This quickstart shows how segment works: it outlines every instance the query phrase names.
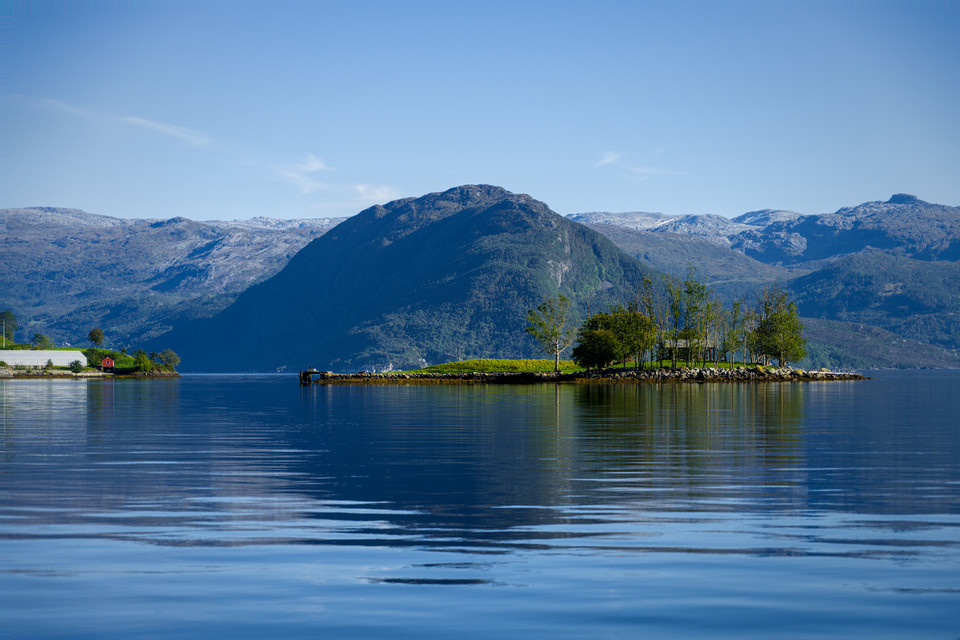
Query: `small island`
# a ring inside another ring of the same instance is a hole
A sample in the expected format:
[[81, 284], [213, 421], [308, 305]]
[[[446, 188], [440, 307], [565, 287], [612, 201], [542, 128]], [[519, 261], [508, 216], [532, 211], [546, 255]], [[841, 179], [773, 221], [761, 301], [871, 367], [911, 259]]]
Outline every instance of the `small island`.
[[[835, 372], [823, 368], [808, 371], [788, 365], [807, 355], [803, 327], [794, 302], [777, 285], [765, 286], [758, 294], [754, 311], [743, 301], [737, 301], [729, 312], [713, 299], [706, 286], [691, 275], [682, 283], [669, 283], [668, 296], [658, 308], [651, 281], [646, 281], [636, 300], [628, 305], [617, 304], [608, 310], [595, 313], [578, 326], [572, 320], [572, 302], [562, 294], [549, 298], [527, 314], [527, 331], [540, 345], [542, 352], [553, 356], [553, 360], [514, 360], [472, 359], [404, 372], [365, 372], [346, 374], [308, 369], [299, 373], [300, 384], [515, 383], [696, 382], [833, 381], [865, 379], [859, 373]], [[561, 354], [572, 347], [572, 361], [561, 361]]]
[[726, 363], [714, 363], [710, 366], [654, 366], [641, 368], [615, 367], [596, 369], [580, 369], [573, 361], [562, 361], [560, 371], [551, 370], [554, 364], [551, 360], [506, 360], [478, 359], [439, 365], [415, 371], [378, 373], [374, 372], [338, 373], [308, 369], [300, 372], [299, 380], [302, 385], [362, 384], [521, 384], [556, 383], [585, 384], [620, 383], [696, 383], [719, 382], [790, 382], [864, 380], [864, 375], [853, 372], [837, 372], [821, 369], [808, 371], [799, 368], [756, 365], [730, 365]]

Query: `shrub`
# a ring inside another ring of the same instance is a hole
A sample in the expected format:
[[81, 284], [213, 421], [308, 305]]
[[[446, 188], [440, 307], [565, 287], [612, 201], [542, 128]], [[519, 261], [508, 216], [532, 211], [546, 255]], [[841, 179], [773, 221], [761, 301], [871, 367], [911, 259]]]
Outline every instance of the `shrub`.
[[574, 349], [572, 354], [574, 362], [585, 368], [601, 368], [605, 367], [617, 359], [620, 345], [615, 334], [611, 331], [606, 329], [598, 329], [584, 332], [579, 339], [579, 343]]

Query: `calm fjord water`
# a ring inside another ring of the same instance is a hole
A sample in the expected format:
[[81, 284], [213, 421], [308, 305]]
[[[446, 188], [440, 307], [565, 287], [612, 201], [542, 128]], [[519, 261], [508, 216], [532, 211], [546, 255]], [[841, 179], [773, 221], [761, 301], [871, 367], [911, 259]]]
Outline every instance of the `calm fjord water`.
[[0, 637], [150, 638], [217, 637], [610, 637], [960, 637], [960, 372], [879, 373], [864, 382], [567, 386], [299, 387], [292, 376], [189, 376], [173, 381], [0, 381]]

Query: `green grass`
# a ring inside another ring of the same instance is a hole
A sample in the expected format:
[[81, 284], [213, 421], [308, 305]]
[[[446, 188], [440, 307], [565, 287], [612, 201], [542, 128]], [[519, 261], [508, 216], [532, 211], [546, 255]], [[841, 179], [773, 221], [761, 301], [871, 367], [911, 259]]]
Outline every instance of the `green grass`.
[[90, 360], [98, 364], [103, 357], [108, 356], [114, 359], [115, 363], [115, 369], [133, 369], [135, 360], [133, 356], [128, 354], [124, 354], [118, 351], [107, 349], [88, 348], [82, 350], [85, 356]]
[[[462, 373], [547, 372], [552, 372], [554, 368], [554, 361], [546, 359], [475, 359], [434, 365], [417, 370], [400, 372], [409, 374], [420, 373], [432, 373], [443, 374]], [[705, 364], [678, 361], [677, 366], [683, 368], [709, 367], [720, 368], [731, 368], [739, 366], [757, 366], [752, 364], [721, 362], [709, 362]], [[570, 360], [560, 360], [560, 372], [572, 373], [584, 370]], [[631, 370], [635, 368], [633, 360], [613, 366], [627, 370]], [[659, 368], [659, 362], [644, 362], [641, 368], [648, 370]], [[665, 360], [664, 366], [671, 367], [670, 360]]]
[[[523, 359], [519, 360], [507, 359], [475, 359], [435, 365], [417, 370], [404, 373], [469, 373], [473, 372], [484, 373], [523, 372], [552, 372], [554, 368], [554, 361], [545, 359]], [[560, 360], [560, 369], [564, 372], [571, 372], [581, 370], [570, 360]]]
[[[745, 366], [749, 367], [756, 366], [760, 366], [753, 363], [738, 362], [734, 363], [721, 361], [707, 361], [706, 363], [686, 361], [677, 359], [676, 367], [689, 369], [694, 368], [733, 368]], [[627, 360], [629, 361], [613, 364], [610, 368], [629, 370], [635, 370], [636, 366], [634, 360]], [[644, 361], [641, 365], [641, 370], [655, 370], [660, 368], [660, 361]], [[673, 365], [669, 359], [665, 359], [662, 364], [665, 368], [669, 368]], [[574, 368], [570, 370], [576, 371], [580, 369]]]

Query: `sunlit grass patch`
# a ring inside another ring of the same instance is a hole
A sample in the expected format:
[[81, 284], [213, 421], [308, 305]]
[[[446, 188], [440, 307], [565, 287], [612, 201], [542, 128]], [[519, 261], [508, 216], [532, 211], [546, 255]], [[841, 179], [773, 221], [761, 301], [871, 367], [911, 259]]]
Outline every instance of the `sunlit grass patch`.
[[[470, 373], [474, 372], [483, 373], [524, 372], [554, 372], [554, 361], [546, 359], [474, 359], [434, 365], [413, 371], [407, 373]], [[560, 370], [568, 372], [581, 370], [571, 360], [560, 360]]]

